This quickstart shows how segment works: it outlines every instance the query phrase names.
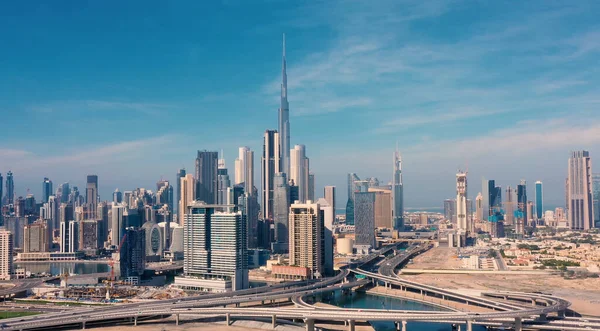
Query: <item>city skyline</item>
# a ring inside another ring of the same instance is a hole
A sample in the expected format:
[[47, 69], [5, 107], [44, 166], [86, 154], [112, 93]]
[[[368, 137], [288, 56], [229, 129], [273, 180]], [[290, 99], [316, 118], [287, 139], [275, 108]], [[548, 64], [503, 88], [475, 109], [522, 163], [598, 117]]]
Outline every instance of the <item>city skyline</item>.
[[[44, 176], [56, 184], [68, 182], [83, 189], [86, 174], [98, 174], [101, 200], [109, 200], [114, 189], [152, 188], [161, 176], [175, 184], [174, 172], [183, 166], [192, 174], [195, 150], [224, 150], [230, 174], [237, 150], [241, 145], [260, 152], [264, 130], [276, 128], [281, 89], [281, 35], [286, 32], [290, 117], [294, 122], [290, 145], [306, 144], [311, 156], [311, 172], [315, 173], [317, 193], [327, 184], [339, 187], [337, 201], [344, 201], [346, 174], [352, 172], [379, 178], [383, 184], [391, 181], [389, 156], [397, 139], [402, 153], [406, 207], [440, 207], [444, 199], [454, 196], [454, 173], [468, 164], [470, 181], [483, 177], [494, 178], [501, 187], [517, 186], [519, 179], [544, 182], [544, 205], [564, 205], [564, 180], [570, 150], [589, 150], [592, 158], [600, 153], [600, 117], [594, 110], [597, 79], [589, 65], [600, 49], [595, 41], [599, 31], [590, 23], [592, 10], [586, 5], [548, 6], [537, 12], [532, 4], [492, 4], [479, 9], [489, 13], [502, 9], [483, 22], [471, 16], [473, 9], [439, 3], [406, 6], [406, 16], [391, 17], [387, 1], [366, 9], [360, 2], [343, 8], [336, 2], [320, 5], [340, 9], [327, 18], [311, 12], [305, 26], [292, 18], [307, 12], [306, 8], [261, 8], [263, 15], [273, 10], [285, 12], [271, 25], [254, 24], [261, 31], [236, 29], [223, 31], [224, 39], [208, 38], [207, 45], [216, 54], [208, 55], [197, 37], [187, 33], [173, 17], [164, 17], [170, 27], [163, 34], [141, 33], [137, 46], [149, 55], [143, 63], [125, 35], [111, 42], [98, 37], [99, 43], [73, 49], [80, 37], [96, 34], [84, 25], [76, 32], [64, 33], [75, 21], [67, 18], [68, 10], [59, 4], [39, 9], [17, 23], [11, 14], [20, 10], [20, 4], [10, 4], [3, 21], [8, 31], [19, 30], [6, 38], [8, 52], [3, 55], [10, 68], [0, 83], [10, 87], [0, 94], [4, 124], [0, 137], [0, 173], [14, 172], [15, 196], [25, 196], [27, 187], [40, 200]], [[108, 37], [122, 32], [105, 24], [111, 4], [81, 5], [75, 6], [81, 18], [98, 19]], [[147, 21], [141, 25], [153, 31], [161, 14], [155, 7], [121, 26], [131, 30], [140, 18]], [[24, 55], [21, 40], [44, 41], [38, 30], [42, 25], [48, 29], [48, 42], [40, 42]], [[183, 39], [168, 52], [149, 52], [176, 34]], [[385, 23], [364, 25], [357, 13], [366, 10]], [[204, 38], [218, 35], [206, 28], [218, 24], [210, 20], [196, 27]], [[80, 56], [36, 59], [34, 55], [50, 51]], [[216, 12], [233, 11], [232, 20], [245, 8], [225, 6]], [[215, 122], [198, 134], [194, 121]], [[447, 19], [467, 22], [445, 32]], [[489, 60], [495, 53], [518, 61]], [[31, 129], [26, 136], [19, 124], [26, 122]], [[155, 82], [149, 77], [164, 77], [170, 83]], [[208, 81], [190, 79], [190, 75], [209, 77]], [[526, 67], [528, 74], [512, 76], [506, 72], [522, 72]], [[238, 109], [225, 118], [221, 115], [228, 109]], [[101, 51], [105, 59], [87, 55]], [[223, 132], [224, 122], [235, 131]], [[521, 23], [524, 14], [534, 23]], [[470, 189], [471, 200], [479, 193]], [[468, 32], [473, 25], [480, 34]], [[222, 77], [240, 77], [237, 82]], [[42, 135], [52, 134], [52, 143]], [[516, 170], [514, 158], [520, 159]]]

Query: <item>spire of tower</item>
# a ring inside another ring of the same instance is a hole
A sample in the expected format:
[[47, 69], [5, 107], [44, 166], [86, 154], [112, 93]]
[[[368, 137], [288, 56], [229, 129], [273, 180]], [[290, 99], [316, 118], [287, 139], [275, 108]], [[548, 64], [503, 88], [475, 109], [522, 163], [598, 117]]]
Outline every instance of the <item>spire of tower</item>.
[[283, 40], [282, 61], [282, 83], [281, 88], [282, 108], [287, 108], [287, 105], [285, 105], [287, 102], [287, 82], [286, 61], [286, 55], [285, 38], [285, 34], [283, 34]]

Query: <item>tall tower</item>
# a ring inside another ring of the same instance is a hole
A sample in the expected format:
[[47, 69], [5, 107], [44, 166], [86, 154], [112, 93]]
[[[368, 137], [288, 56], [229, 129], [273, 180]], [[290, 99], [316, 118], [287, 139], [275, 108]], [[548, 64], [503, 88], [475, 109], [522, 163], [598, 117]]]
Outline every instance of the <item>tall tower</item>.
[[336, 204], [336, 187], [334, 186], [325, 186], [324, 189], [324, 198], [329, 204], [333, 209], [334, 214], [334, 218], [335, 218]]
[[239, 147], [239, 153], [238, 157], [235, 161], [235, 176], [234, 181], [235, 179], [235, 184], [240, 184], [245, 182], [246, 168], [246, 156], [248, 151], [250, 150], [249, 147], [243, 146], [245, 147]]
[[287, 177], [285, 173], [278, 173], [274, 175], [273, 200], [273, 218], [275, 230], [274, 237], [276, 243], [281, 244], [287, 244], [289, 231], [288, 227], [289, 217], [289, 207], [292, 202], [289, 201], [289, 189]]
[[262, 183], [261, 187], [262, 193], [261, 205], [262, 209], [262, 217], [265, 219], [273, 219], [273, 200], [274, 178], [276, 173], [282, 172], [280, 166], [281, 165], [280, 158], [280, 138], [279, 133], [275, 130], [266, 130], [264, 136], [262, 161], [261, 164], [261, 179]]
[[[87, 175], [86, 196], [86, 204], [88, 208], [88, 217], [85, 219], [95, 219], [95, 215], [97, 210], [98, 196], [98, 175]], [[68, 194], [68, 192], [64, 192], [61, 194]]]
[[467, 202], [467, 173], [459, 171], [456, 175], [457, 187], [456, 207], [457, 227], [460, 230], [462, 230], [468, 233], [470, 232], [468, 221]]
[[392, 210], [393, 224], [394, 230], [400, 231], [404, 228], [403, 211], [403, 192], [402, 169], [402, 163], [401, 156], [397, 148], [394, 154], [394, 168], [392, 188]]
[[592, 193], [592, 163], [588, 151], [575, 151], [571, 153], [568, 165], [568, 178], [567, 197], [568, 219], [571, 229], [578, 230], [587, 230], [594, 227], [594, 217]]
[[6, 204], [13, 204], [14, 202], [14, 193], [15, 195], [14, 188], [14, 184], [13, 173], [9, 170], [6, 175]]
[[196, 188], [195, 179], [192, 174], [187, 174], [187, 175], [179, 179], [180, 183], [179, 185], [180, 189], [179, 195], [180, 199], [178, 209], [178, 219], [179, 225], [184, 226], [184, 215], [187, 211], [190, 204], [194, 201], [196, 194]]
[[217, 195], [218, 153], [213, 151], [205, 151], [198, 151], [195, 165], [196, 193], [195, 200], [202, 201], [208, 204], [216, 204]]
[[[3, 178], [1, 172], [0, 175], [0, 210], [3, 204]], [[0, 221], [2, 220], [2, 214], [0, 211]], [[0, 222], [1, 225], [3, 222]]]
[[294, 204], [290, 205], [289, 220], [289, 264], [302, 267], [306, 267], [310, 269], [313, 276], [320, 274], [322, 275], [324, 271], [325, 245], [324, 220], [323, 221], [324, 213], [321, 212], [319, 204], [314, 202], [305, 202], [307, 203]]
[[518, 234], [524, 234], [524, 230], [528, 218], [527, 211], [527, 201], [526, 182], [525, 180], [521, 180], [519, 185], [517, 185], [517, 206], [516, 221], [515, 232]]
[[541, 220], [543, 217], [543, 191], [542, 182], [540, 181], [536, 181], [535, 186], [535, 209], [536, 213], [535, 215], [538, 220]]
[[290, 162], [289, 175], [289, 179], [293, 180], [298, 187], [299, 193], [299, 199], [302, 203], [308, 200], [309, 194], [309, 160], [306, 156], [305, 145], [295, 145], [294, 149], [291, 150]]
[[43, 184], [42, 197], [42, 203], [47, 203], [49, 199], [49, 196], [52, 195], [53, 190], [52, 185], [52, 181], [47, 178], [44, 178]]
[[285, 33], [283, 37], [282, 73], [281, 94], [280, 106], [278, 114], [278, 129], [280, 134], [279, 149], [281, 152], [281, 171], [289, 175], [290, 169], [290, 133], [289, 110], [287, 83], [286, 61], [285, 44]]

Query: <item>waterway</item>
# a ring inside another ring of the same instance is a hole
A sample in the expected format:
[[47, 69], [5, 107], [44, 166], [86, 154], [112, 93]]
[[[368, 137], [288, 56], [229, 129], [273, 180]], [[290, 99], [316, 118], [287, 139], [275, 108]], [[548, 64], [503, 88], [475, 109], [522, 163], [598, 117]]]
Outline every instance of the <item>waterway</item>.
[[[373, 295], [362, 292], [352, 292], [352, 294], [345, 295], [337, 291], [334, 296], [326, 299], [320, 299], [325, 303], [331, 304], [339, 307], [346, 308], [385, 309], [383, 310], [413, 310], [436, 311], [442, 311], [443, 309], [408, 300]], [[449, 331], [453, 329], [450, 324], [429, 323], [421, 322], [409, 322], [407, 325], [407, 331]], [[396, 331], [395, 327], [393, 322], [372, 321], [371, 324], [376, 331]], [[482, 326], [477, 326], [473, 325], [473, 330], [480, 331], [487, 330]], [[464, 324], [460, 329], [467, 330]]]
[[98, 263], [88, 262], [84, 263], [78, 262], [31, 262], [23, 263], [15, 262], [15, 268], [25, 268], [25, 270], [35, 274], [45, 273], [55, 275], [61, 275], [67, 272], [70, 274], [80, 274], [103, 273], [110, 271], [110, 266], [105, 263]]

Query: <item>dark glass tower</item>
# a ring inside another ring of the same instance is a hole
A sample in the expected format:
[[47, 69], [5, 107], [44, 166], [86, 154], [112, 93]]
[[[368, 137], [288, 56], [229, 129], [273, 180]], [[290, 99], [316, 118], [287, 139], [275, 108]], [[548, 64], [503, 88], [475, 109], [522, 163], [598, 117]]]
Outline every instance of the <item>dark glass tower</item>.
[[6, 175], [6, 199], [5, 203], [8, 204], [13, 204], [14, 202], [14, 183], [13, 174], [10, 170]]
[[[98, 175], [87, 175], [86, 194], [86, 204], [88, 209], [87, 212], [87, 219], [95, 219], [96, 214], [97, 210], [98, 198]], [[68, 194], [67, 192], [63, 192], [63, 194]]]
[[196, 200], [203, 201], [207, 204], [215, 204], [217, 201], [217, 194], [218, 190], [217, 186], [218, 160], [218, 152], [214, 151], [198, 151], [195, 166], [196, 194]]
[[47, 178], [44, 178], [43, 184], [42, 197], [42, 203], [47, 203], [49, 199], [49, 196], [52, 195], [53, 189], [52, 181]]

